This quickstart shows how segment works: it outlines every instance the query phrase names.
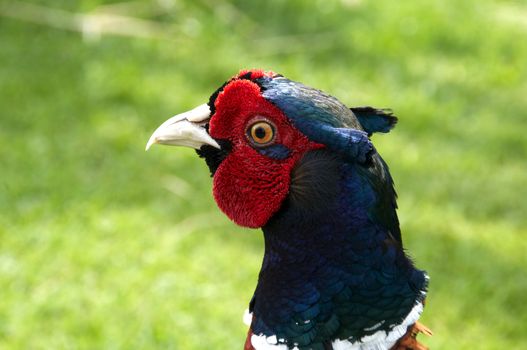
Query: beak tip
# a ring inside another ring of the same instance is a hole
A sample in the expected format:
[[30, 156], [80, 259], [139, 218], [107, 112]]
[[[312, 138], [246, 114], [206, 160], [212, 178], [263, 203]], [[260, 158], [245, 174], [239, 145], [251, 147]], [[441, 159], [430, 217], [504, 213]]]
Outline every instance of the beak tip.
[[149, 150], [153, 144], [157, 143], [157, 138], [155, 137], [151, 137], [147, 143], [145, 147], [145, 152]]

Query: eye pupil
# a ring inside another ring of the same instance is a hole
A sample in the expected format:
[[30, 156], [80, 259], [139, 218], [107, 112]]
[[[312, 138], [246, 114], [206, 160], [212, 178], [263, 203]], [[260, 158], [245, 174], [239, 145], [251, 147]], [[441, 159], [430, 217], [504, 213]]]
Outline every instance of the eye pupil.
[[259, 139], [263, 139], [266, 135], [266, 130], [262, 127], [260, 126], [256, 128], [254, 132], [255, 137]]

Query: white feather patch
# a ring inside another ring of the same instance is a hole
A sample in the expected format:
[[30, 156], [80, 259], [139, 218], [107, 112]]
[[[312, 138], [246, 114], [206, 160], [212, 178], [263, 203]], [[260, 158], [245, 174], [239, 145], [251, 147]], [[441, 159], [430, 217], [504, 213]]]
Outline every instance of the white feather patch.
[[388, 350], [407, 332], [407, 328], [418, 320], [423, 310], [423, 304], [419, 301], [412, 309], [402, 323], [393, 327], [388, 333], [384, 331], [378, 331], [371, 335], [363, 337], [360, 341], [354, 342], [347, 340], [336, 340], [332, 342], [333, 349], [344, 350]]
[[257, 350], [289, 350], [288, 346], [285, 344], [276, 344], [278, 343], [273, 344], [270, 342], [276, 341], [276, 336], [267, 337], [263, 335], [257, 335], [253, 334], [251, 337], [251, 343], [253, 347]]
[[[400, 338], [406, 334], [407, 328], [416, 322], [419, 318], [423, 310], [423, 305], [420, 301], [412, 309], [402, 323], [393, 327], [388, 333], [382, 330], [378, 331], [371, 335], [366, 336], [355, 342], [337, 339], [332, 342], [332, 346], [333, 350], [389, 350]], [[251, 337], [251, 343], [255, 350], [298, 350], [297, 345], [291, 349], [285, 344], [281, 343], [284, 339], [278, 339], [275, 335], [268, 337], [264, 335], [259, 335], [253, 334]], [[244, 323], [250, 325], [252, 321], [252, 314], [247, 309], [244, 314]]]
[[246, 309], [244, 312], [243, 319], [243, 323], [248, 326], [251, 326], [253, 314], [248, 310], [250, 309]]

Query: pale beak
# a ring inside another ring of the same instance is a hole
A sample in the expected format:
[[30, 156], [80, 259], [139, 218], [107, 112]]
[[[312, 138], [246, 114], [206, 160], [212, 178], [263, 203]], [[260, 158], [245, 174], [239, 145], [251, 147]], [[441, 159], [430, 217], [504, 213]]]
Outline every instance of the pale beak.
[[172, 117], [158, 127], [151, 136], [146, 145], [146, 151], [154, 144], [176, 145], [190, 147], [197, 149], [204, 145], [209, 145], [221, 149], [219, 145], [208, 133], [204, 126], [206, 125], [210, 118], [211, 111], [207, 104], [203, 104], [191, 110]]

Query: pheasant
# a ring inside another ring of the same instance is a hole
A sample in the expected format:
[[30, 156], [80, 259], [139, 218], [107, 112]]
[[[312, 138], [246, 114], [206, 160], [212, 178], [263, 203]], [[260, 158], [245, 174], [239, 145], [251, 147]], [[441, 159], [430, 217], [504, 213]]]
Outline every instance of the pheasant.
[[416, 268], [404, 251], [396, 208], [396, 194], [388, 167], [371, 142], [370, 136], [377, 132], [387, 133], [398, 121], [390, 110], [367, 107], [348, 108], [336, 98], [275, 73], [259, 70], [244, 70], [225, 83], [212, 94], [208, 102], [192, 110], [170, 118], [155, 130], [146, 146], [147, 151], [153, 144], [191, 146], [207, 164], [213, 178], [213, 196], [218, 206], [234, 223], [246, 227], [263, 229], [265, 251], [257, 285], [244, 319], [249, 326], [244, 350], [333, 349], [344, 350], [427, 349], [416, 340], [417, 333], [432, 334], [418, 320], [423, 310], [429, 278], [425, 272]]

